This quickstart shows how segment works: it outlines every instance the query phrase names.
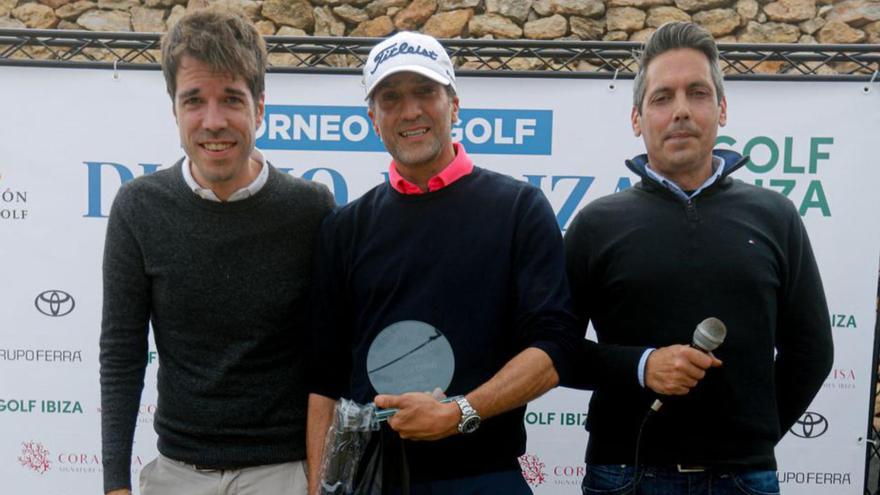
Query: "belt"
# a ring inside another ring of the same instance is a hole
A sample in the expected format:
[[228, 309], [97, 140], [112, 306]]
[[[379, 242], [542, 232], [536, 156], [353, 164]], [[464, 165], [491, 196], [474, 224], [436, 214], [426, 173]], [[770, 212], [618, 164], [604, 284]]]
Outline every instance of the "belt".
[[171, 458], [160, 454], [160, 457], [165, 459], [173, 463], [193, 469], [200, 472], [217, 472], [243, 469], [250, 466], [231, 465], [201, 464], [192, 463]]
[[208, 466], [192, 464], [188, 464], [188, 466], [199, 472], [214, 472], [223, 471], [226, 469], [212, 466]]
[[200, 472], [218, 472], [236, 470], [244, 469], [244, 466], [231, 466], [223, 465], [197, 464], [189, 463], [181, 461], [176, 461], [183, 465]]
[[191, 464], [185, 463], [185, 464], [199, 472], [220, 472], [225, 471], [240, 470], [245, 468], [247, 466], [228, 466], [206, 465]]
[[707, 466], [696, 465], [686, 464], [676, 464], [675, 468], [678, 473], [701, 473], [706, 472], [711, 470], [711, 468]]

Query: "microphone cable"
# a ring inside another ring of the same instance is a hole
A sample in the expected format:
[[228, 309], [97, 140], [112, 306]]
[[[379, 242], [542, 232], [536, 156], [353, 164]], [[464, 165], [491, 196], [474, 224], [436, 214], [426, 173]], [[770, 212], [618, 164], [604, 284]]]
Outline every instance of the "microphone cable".
[[657, 411], [653, 408], [649, 407], [644, 416], [639, 427], [636, 439], [633, 469], [633, 485], [630, 492], [632, 495], [636, 495], [638, 486], [642, 477], [639, 472], [639, 464], [641, 440], [645, 427], [649, 420]]
[[[716, 317], [709, 317], [698, 324], [693, 335], [691, 347], [703, 351], [711, 356], [711, 352], [718, 348], [722, 344], [726, 337], [727, 333], [727, 329], [724, 323]], [[635, 495], [641, 478], [638, 471], [639, 465], [640, 449], [642, 436], [646, 425], [651, 417], [659, 411], [662, 406], [660, 399], [656, 399], [647, 410], [641, 423], [637, 435], [634, 456], [634, 465], [633, 486], [630, 494]]]

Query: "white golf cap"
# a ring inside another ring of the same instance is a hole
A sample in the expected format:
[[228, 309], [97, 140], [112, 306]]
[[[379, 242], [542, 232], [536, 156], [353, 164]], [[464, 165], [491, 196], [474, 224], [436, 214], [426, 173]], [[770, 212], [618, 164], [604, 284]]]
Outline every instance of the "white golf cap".
[[379, 83], [390, 75], [401, 72], [414, 72], [424, 76], [444, 86], [449, 85], [456, 91], [454, 69], [447, 53], [440, 43], [433, 37], [419, 33], [404, 31], [382, 41], [371, 50], [363, 70], [363, 84], [368, 98]]

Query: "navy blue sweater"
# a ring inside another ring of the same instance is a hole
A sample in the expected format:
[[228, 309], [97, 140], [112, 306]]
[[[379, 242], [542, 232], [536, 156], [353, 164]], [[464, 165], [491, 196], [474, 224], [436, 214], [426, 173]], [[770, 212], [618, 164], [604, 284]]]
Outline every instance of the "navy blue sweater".
[[[440, 190], [416, 196], [402, 195], [384, 183], [325, 219], [318, 248], [315, 347], [311, 379], [311, 391], [331, 398], [346, 397], [361, 402], [371, 402], [376, 394], [366, 374], [366, 351], [379, 331], [398, 321], [417, 320], [433, 325], [447, 337], [455, 354], [456, 370], [446, 395], [466, 394], [491, 378], [508, 360], [529, 346], [547, 351], [559, 370], [577, 339], [565, 278], [564, 252], [554, 214], [542, 192], [528, 184], [476, 167], [473, 173]], [[405, 442], [412, 477], [416, 480], [453, 478], [506, 469], [518, 469], [517, 457], [525, 451], [525, 434], [523, 424], [524, 406], [485, 421], [477, 432], [468, 436], [457, 435], [437, 442]]]

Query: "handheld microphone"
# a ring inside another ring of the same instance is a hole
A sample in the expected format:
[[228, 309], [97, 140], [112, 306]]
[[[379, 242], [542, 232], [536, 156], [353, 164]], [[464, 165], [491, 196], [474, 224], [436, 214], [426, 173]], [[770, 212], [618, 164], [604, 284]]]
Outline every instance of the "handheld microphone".
[[709, 317], [701, 322], [696, 328], [693, 335], [691, 346], [706, 353], [712, 352], [722, 344], [726, 337], [727, 330], [725, 324], [717, 318], [713, 317]]
[[[715, 350], [722, 344], [726, 337], [727, 330], [725, 324], [717, 318], [713, 317], [709, 317], [698, 324], [693, 334], [691, 347], [705, 353], [709, 353]], [[650, 408], [653, 412], [657, 412], [662, 406], [662, 400], [656, 399]]]

